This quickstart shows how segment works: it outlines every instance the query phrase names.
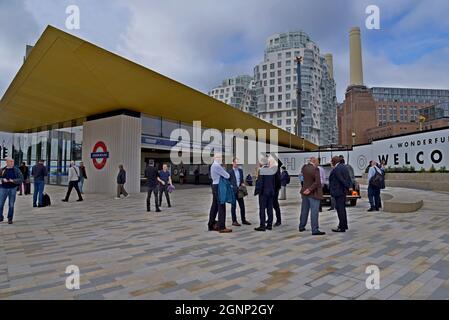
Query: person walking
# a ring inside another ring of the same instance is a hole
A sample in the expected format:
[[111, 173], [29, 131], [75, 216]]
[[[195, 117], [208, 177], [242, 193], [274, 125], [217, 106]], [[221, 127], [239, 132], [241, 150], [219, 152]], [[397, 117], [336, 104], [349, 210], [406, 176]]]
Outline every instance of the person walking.
[[183, 165], [182, 165], [180, 169], [180, 174], [179, 172], [180, 178], [180, 183], [182, 186], [185, 182], [186, 176], [186, 170]]
[[86, 167], [85, 167], [83, 162], [80, 162], [79, 170], [80, 174], [80, 175], [79, 187], [81, 194], [84, 194], [83, 190], [84, 182], [87, 178], [87, 174]]
[[117, 200], [121, 199], [121, 195], [123, 194], [126, 199], [129, 195], [125, 189], [124, 185], [126, 184], [126, 172], [123, 166], [124, 165], [119, 165], [119, 171], [117, 177], [117, 195], [115, 199]]
[[318, 159], [311, 156], [309, 164], [302, 167], [301, 173], [304, 178], [304, 182], [300, 192], [302, 196], [302, 200], [299, 229], [299, 233], [306, 231], [307, 220], [310, 212], [311, 219], [312, 235], [317, 236], [325, 235], [326, 233], [319, 230], [319, 208], [322, 196], [322, 191], [320, 173], [318, 166]]
[[336, 229], [332, 229], [333, 232], [346, 232], [348, 229], [348, 225], [346, 207], [346, 199], [348, 192], [352, 186], [352, 182], [349, 171], [345, 165], [341, 163], [340, 157], [336, 156], [332, 158], [331, 163], [333, 168], [330, 174], [329, 179], [329, 184], [330, 192], [331, 196], [335, 199], [335, 208], [337, 211], [339, 221], [339, 225]]
[[48, 175], [48, 173], [47, 169], [44, 164], [44, 160], [40, 159], [36, 165], [32, 167], [31, 175], [32, 175], [34, 180], [33, 203], [33, 207], [43, 207], [43, 196], [45, 185], [45, 179]]
[[199, 167], [198, 165], [194, 171], [195, 185], [199, 185], [200, 183], [200, 172]]
[[255, 231], [264, 232], [267, 230], [272, 230], [273, 218], [273, 200], [275, 193], [275, 176], [276, 172], [273, 168], [270, 168], [268, 160], [265, 156], [260, 161], [260, 168], [258, 172], [257, 177], [255, 191], [255, 195], [259, 195], [259, 217], [260, 223], [259, 227], [255, 228]]
[[147, 212], [151, 212], [151, 197], [153, 193], [154, 195], [156, 212], [161, 212], [159, 205], [158, 192], [159, 188], [158, 187], [158, 182], [162, 181], [160, 180], [158, 171], [154, 166], [149, 164], [146, 169], [145, 172], [145, 177], [147, 180], [147, 197], [146, 201], [147, 205]]
[[281, 175], [281, 183], [280, 200], [287, 200], [286, 190], [287, 186], [290, 182], [290, 177], [288, 172], [285, 166], [282, 166], [281, 169], [282, 170]]
[[71, 161], [69, 170], [68, 171], [68, 183], [69, 181], [68, 189], [66, 195], [64, 199], [62, 199], [62, 202], [68, 202], [70, 197], [72, 191], [74, 187], [76, 191], [78, 196], [78, 200], [76, 201], [80, 202], [84, 200], [83, 199], [79, 188], [80, 172], [79, 167], [78, 169], [74, 161]]
[[30, 171], [25, 162], [22, 162], [21, 166], [19, 168], [20, 172], [21, 171], [23, 178], [23, 182], [19, 187], [19, 196], [23, 195], [21, 194], [28, 195], [30, 194]]
[[159, 173], [159, 206], [163, 205], [162, 204], [162, 197], [164, 193], [165, 195], [168, 207], [170, 208], [171, 206], [170, 196], [169, 194], [168, 187], [173, 184], [172, 183], [171, 175], [168, 169], [168, 165], [167, 164], [163, 164], [163, 168]]
[[[229, 179], [230, 177], [229, 173], [222, 167], [222, 154], [215, 154], [213, 163], [210, 168], [210, 174], [212, 182], [212, 202], [209, 214], [208, 231], [217, 231], [221, 233], [229, 233], [233, 230], [226, 228], [226, 207], [225, 203], [221, 204], [219, 200], [219, 188], [220, 178]], [[218, 223], [216, 220], [218, 213]]]
[[273, 227], [276, 227], [281, 226], [282, 223], [281, 210], [279, 202], [279, 195], [281, 188], [281, 177], [280, 162], [275, 160], [271, 155], [269, 158], [269, 165], [273, 172], [275, 172], [274, 177], [275, 182], [274, 186], [273, 205], [273, 209], [275, 213], [276, 218], [276, 222]]
[[381, 200], [380, 196], [381, 188], [384, 187], [385, 182], [384, 181], [384, 175], [381, 169], [377, 165], [376, 161], [372, 160], [370, 163], [370, 167], [368, 173], [368, 197], [370, 205], [368, 212], [380, 211], [381, 205]]
[[4, 222], [4, 217], [3, 212], [5, 203], [7, 199], [9, 200], [8, 209], [8, 224], [13, 224], [14, 210], [17, 192], [17, 188], [23, 183], [23, 176], [21, 172], [14, 164], [14, 160], [9, 158], [10, 159], [6, 159], [6, 166], [0, 170], [0, 214], [0, 222]]
[[244, 181], [244, 177], [243, 170], [239, 166], [237, 158], [233, 158], [232, 168], [228, 172], [230, 175], [230, 182], [234, 192], [236, 201], [231, 204], [231, 214], [233, 223], [232, 224], [233, 226], [240, 227], [241, 225], [238, 221], [236, 213], [237, 201], [239, 205], [241, 220], [243, 225], [251, 225], [251, 223], [246, 220], [245, 211], [245, 205], [244, 198], [239, 198], [239, 192], [240, 188], [245, 186]]

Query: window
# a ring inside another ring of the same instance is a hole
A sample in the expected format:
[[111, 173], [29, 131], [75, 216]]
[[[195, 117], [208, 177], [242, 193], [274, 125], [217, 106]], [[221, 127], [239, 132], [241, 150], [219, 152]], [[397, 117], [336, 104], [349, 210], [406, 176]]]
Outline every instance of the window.
[[262, 76], [263, 79], [267, 79], [267, 73], [263, 73]]
[[270, 101], [274, 101], [275, 99], [276, 98], [272, 95], [270, 95], [269, 100]]
[[291, 69], [286, 69], [286, 75], [291, 75]]
[[277, 120], [277, 126], [282, 126], [282, 120]]
[[270, 77], [273, 78], [276, 76], [275, 72], [270, 72]]
[[278, 92], [282, 92], [282, 86], [278, 86]]
[[291, 117], [291, 111], [287, 111], [287, 117]]
[[270, 93], [274, 93], [275, 92], [275, 88], [274, 87], [270, 87]]
[[166, 138], [170, 138], [170, 136], [173, 130], [180, 128], [180, 123], [178, 122], [166, 120], [162, 120], [162, 136]]
[[286, 123], [287, 125], [291, 125], [291, 119], [286, 119]]
[[286, 58], [291, 58], [292, 54], [291, 52], [286, 52]]
[[286, 62], [286, 66], [289, 67], [291, 66], [291, 60], [287, 60]]
[[273, 79], [270, 80], [270, 85], [275, 85], [275, 80]]
[[289, 83], [291, 82], [291, 77], [286, 77], [286, 82]]
[[280, 60], [277, 64], [277, 67], [280, 68], [282, 67], [282, 63]]
[[282, 112], [277, 112], [277, 117], [280, 118], [282, 117]]
[[291, 95], [292, 94], [288, 93], [286, 95], [286, 100], [290, 100], [291, 99]]
[[275, 68], [275, 64], [273, 63], [271, 63], [270, 66], [270, 70], [273, 70]]
[[282, 109], [282, 103], [280, 102], [278, 102], [278, 109]]
[[282, 95], [278, 95], [278, 100], [282, 100], [283, 96]]
[[262, 70], [265, 71], [267, 70], [267, 65], [263, 65]]
[[282, 76], [282, 71], [280, 70], [277, 71], [277, 75], [278, 77]]
[[142, 116], [142, 133], [154, 136], [160, 137], [162, 133], [162, 123], [161, 118], [158, 117], [154, 117]]

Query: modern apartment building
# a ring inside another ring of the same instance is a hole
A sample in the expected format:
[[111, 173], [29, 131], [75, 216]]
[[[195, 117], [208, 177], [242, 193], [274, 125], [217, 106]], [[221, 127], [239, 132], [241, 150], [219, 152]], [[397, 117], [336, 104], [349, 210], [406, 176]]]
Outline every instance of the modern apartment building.
[[224, 80], [221, 85], [211, 90], [208, 95], [214, 98], [232, 106], [237, 109], [255, 115], [257, 114], [257, 103], [255, 91], [253, 78], [248, 75], [242, 75], [237, 77], [229, 78]]
[[260, 118], [294, 134], [297, 116], [296, 111], [297, 93], [297, 74], [295, 57], [300, 56], [304, 58], [301, 70], [302, 92], [302, 109], [303, 117], [300, 135], [316, 144], [325, 145], [338, 142], [337, 123], [337, 116], [336, 85], [333, 78], [332, 61], [332, 55], [322, 56], [318, 47], [304, 31], [275, 34], [267, 39], [264, 60], [254, 68], [255, 92], [257, 96], [257, 111]]

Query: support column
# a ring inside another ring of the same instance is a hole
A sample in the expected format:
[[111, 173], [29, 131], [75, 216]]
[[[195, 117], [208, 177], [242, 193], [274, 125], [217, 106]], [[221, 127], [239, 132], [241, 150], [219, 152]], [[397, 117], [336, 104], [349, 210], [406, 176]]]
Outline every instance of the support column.
[[140, 193], [141, 129], [141, 118], [122, 114], [114, 116], [87, 121], [84, 123], [83, 132], [83, 150], [82, 154], [83, 161], [86, 167], [88, 179], [85, 182], [85, 192], [90, 193], [108, 193], [112, 195], [116, 194], [116, 180], [118, 172], [118, 166], [122, 164], [127, 173], [127, 180], [125, 188], [129, 193]]

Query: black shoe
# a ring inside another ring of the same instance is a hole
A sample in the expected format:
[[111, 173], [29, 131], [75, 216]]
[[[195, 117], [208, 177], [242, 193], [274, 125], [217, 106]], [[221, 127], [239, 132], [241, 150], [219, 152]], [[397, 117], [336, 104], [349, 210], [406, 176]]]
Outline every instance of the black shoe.
[[306, 228], [299, 228], [299, 232], [305, 232], [306, 230]]
[[169, 208], [173, 207], [169, 204], [168, 207]]
[[157, 207], [156, 212], [160, 212], [162, 211], [158, 208]]
[[261, 226], [259, 227], [254, 229], [255, 231], [259, 231], [264, 232], [266, 231], [266, 228]]
[[311, 234], [314, 236], [321, 236], [327, 234], [324, 232], [318, 231]]
[[5, 220], [3, 219], [4, 218], [0, 219], [0, 223], [1, 223]]
[[267, 225], [266, 230], [270, 230], [271, 231], [272, 230], [272, 226], [268, 226]]
[[344, 233], [347, 231], [344, 229], [338, 228], [336, 229], [332, 229], [333, 232], [338, 233]]
[[281, 222], [276, 222], [274, 225], [274, 227], [276, 227], [281, 226]]
[[381, 210], [378, 208], [376, 208], [375, 211], [378, 212]]
[[251, 225], [251, 223], [245, 220], [245, 221], [242, 222], [243, 225]]
[[13, 220], [8, 220], [8, 224], [11, 224], [9, 225], [13, 224]]
[[330, 208], [326, 211], [334, 211], [336, 209], [332, 208]]
[[60, 200], [63, 202], [68, 202], [68, 200], [64, 199]]
[[82, 199], [78, 199], [77, 202], [81, 202], [85, 200]]
[[37, 205], [33, 205], [33, 208], [37, 208], [38, 206]]
[[371, 209], [367, 210], [367, 212], [372, 212], [377, 211], [373, 208], [369, 208]]
[[151, 209], [147, 209], [147, 212], [151, 212]]

